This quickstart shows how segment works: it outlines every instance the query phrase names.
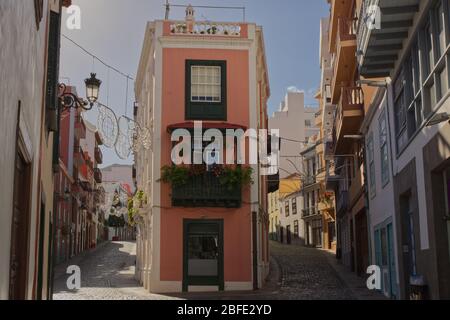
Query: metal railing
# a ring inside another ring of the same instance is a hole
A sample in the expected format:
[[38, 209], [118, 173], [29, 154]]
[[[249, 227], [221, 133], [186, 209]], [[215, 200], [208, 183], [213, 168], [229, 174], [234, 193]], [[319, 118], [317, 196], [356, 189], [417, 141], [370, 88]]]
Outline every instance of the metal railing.
[[242, 189], [241, 185], [230, 188], [220, 183], [219, 179], [213, 172], [207, 172], [202, 175], [189, 177], [189, 178], [186, 184], [172, 187], [172, 205], [176, 207], [240, 207], [242, 199]]

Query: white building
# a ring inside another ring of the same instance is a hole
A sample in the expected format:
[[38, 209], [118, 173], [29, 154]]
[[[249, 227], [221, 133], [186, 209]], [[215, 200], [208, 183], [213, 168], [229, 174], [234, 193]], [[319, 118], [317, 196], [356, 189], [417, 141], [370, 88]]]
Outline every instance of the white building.
[[[403, 23], [401, 28], [396, 28], [395, 33], [405, 35], [392, 41], [390, 37], [393, 30], [386, 26], [379, 30], [371, 30], [360, 18], [361, 32], [358, 44], [360, 74], [367, 79], [375, 78], [373, 83], [387, 88], [382, 88], [372, 103], [372, 113], [367, 120], [366, 137], [370, 199], [369, 206], [372, 243], [372, 259], [384, 269], [398, 269], [398, 274], [391, 272], [387, 282], [393, 284], [385, 291], [388, 295], [403, 299], [414, 298], [417, 285], [423, 286], [427, 299], [448, 299], [450, 294], [450, 196], [448, 191], [450, 186], [450, 130], [448, 119], [450, 112], [449, 67], [450, 43], [450, 1], [413, 0], [397, 5], [396, 15], [381, 15], [381, 26], [385, 23], [392, 25]], [[384, 56], [383, 63], [374, 63], [370, 60], [375, 56]], [[381, 11], [391, 7], [391, 3], [380, 1]]]
[[297, 174], [302, 171], [302, 162], [300, 154], [310, 137], [317, 134], [320, 129], [315, 126], [315, 114], [319, 111], [319, 107], [309, 107], [304, 104], [304, 92], [288, 92], [285, 98], [281, 103], [278, 111], [273, 114], [269, 119], [269, 129], [274, 130], [280, 130], [281, 143], [280, 162], [280, 180], [293, 174]]
[[127, 184], [131, 188], [131, 192], [134, 193], [134, 184], [132, 174], [132, 165], [126, 165], [114, 164], [101, 169], [102, 173], [103, 182], [106, 183], [110, 182], [112, 183], [119, 182], [123, 184]]

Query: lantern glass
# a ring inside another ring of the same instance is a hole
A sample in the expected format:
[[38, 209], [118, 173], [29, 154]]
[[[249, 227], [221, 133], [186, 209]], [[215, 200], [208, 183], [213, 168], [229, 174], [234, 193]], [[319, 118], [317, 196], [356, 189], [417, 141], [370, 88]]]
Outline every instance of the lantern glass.
[[86, 88], [86, 94], [87, 100], [91, 103], [95, 103], [98, 99], [99, 89], [97, 86], [93, 85], [87, 85]]
[[95, 103], [98, 99], [99, 95], [99, 91], [101, 83], [101, 81], [96, 78], [96, 74], [95, 73], [91, 73], [91, 78], [85, 80], [86, 88], [86, 97], [89, 102], [91, 105]]

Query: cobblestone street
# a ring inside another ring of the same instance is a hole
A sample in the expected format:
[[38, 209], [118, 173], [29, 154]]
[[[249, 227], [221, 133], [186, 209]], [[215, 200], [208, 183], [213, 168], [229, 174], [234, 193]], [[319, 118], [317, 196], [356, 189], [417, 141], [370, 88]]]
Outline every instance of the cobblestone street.
[[339, 264], [333, 254], [324, 250], [294, 246], [283, 245], [275, 242], [271, 242], [271, 252], [279, 267], [281, 284], [277, 295], [278, 299], [293, 300], [379, 300], [384, 298], [380, 293], [368, 290], [364, 279], [358, 277]]
[[294, 246], [287, 246], [272, 242], [271, 247], [272, 256], [271, 271], [266, 287], [262, 290], [254, 292], [224, 293], [210, 293], [206, 294], [196, 293], [173, 295], [158, 295], [149, 293], [134, 280], [135, 244], [130, 242], [116, 242], [104, 244], [97, 249], [71, 261], [69, 265], [78, 265], [81, 269], [81, 289], [75, 292], [67, 290], [66, 283], [68, 276], [64, 272], [67, 265], [58, 267], [55, 272], [54, 300], [158, 300], [181, 299], [254, 300], [332, 300], [379, 299], [383, 298], [378, 293], [370, 292], [364, 287], [364, 282], [335, 263], [335, 258], [329, 253], [321, 250]]
[[66, 282], [69, 275], [65, 275], [66, 265], [57, 267], [55, 271], [54, 300], [166, 300], [170, 297], [150, 294], [136, 282], [134, 278], [135, 264], [135, 243], [129, 242], [114, 242], [104, 244], [96, 250], [88, 253], [71, 261], [68, 265], [76, 265], [80, 267], [81, 271], [81, 289], [76, 291], [68, 291]]

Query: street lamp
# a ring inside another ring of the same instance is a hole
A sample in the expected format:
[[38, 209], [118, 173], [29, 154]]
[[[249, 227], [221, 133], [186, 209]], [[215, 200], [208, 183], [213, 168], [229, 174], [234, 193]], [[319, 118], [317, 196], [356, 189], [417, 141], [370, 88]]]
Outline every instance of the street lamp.
[[99, 91], [102, 81], [96, 78], [96, 74], [95, 73], [91, 73], [91, 77], [85, 80], [86, 88], [86, 96], [88, 101], [89, 101], [91, 108], [92, 108], [94, 104], [98, 99], [99, 95]]
[[91, 72], [91, 77], [85, 80], [86, 88], [86, 93], [87, 101], [81, 99], [73, 93], [67, 91], [67, 86], [63, 83], [59, 84], [60, 93], [59, 98], [61, 106], [63, 110], [73, 108], [77, 109], [82, 108], [83, 110], [90, 111], [93, 107], [94, 103], [98, 100], [99, 91], [102, 81], [96, 78], [96, 74]]

